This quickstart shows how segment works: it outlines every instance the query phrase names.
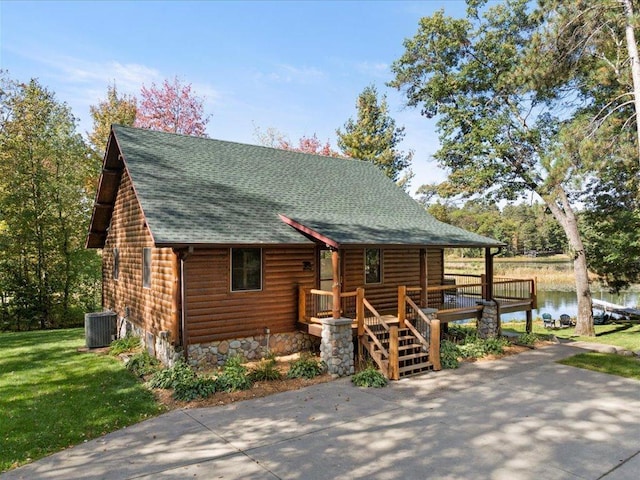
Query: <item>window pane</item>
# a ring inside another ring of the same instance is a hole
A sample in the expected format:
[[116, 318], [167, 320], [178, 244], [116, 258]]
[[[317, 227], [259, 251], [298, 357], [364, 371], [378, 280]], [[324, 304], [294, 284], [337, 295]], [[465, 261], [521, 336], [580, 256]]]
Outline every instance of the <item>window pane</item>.
[[232, 251], [232, 291], [257, 290], [261, 290], [261, 249], [238, 249], [234, 248]]
[[380, 249], [365, 249], [365, 283], [381, 283], [381, 256]]
[[119, 249], [114, 247], [113, 252], [113, 278], [114, 280], [118, 280], [119, 272]]
[[143, 248], [143, 287], [147, 288], [151, 288], [151, 248]]

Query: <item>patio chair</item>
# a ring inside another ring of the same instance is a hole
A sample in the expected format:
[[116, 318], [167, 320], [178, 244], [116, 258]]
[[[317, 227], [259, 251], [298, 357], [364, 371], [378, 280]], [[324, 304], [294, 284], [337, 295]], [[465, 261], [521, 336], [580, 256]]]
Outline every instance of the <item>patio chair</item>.
[[559, 318], [560, 328], [565, 328], [575, 326], [575, 321], [572, 320], [570, 316], [566, 314], [562, 314]]
[[549, 313], [544, 313], [543, 315], [542, 313], [543, 324], [544, 328], [554, 328], [555, 326], [555, 321]]

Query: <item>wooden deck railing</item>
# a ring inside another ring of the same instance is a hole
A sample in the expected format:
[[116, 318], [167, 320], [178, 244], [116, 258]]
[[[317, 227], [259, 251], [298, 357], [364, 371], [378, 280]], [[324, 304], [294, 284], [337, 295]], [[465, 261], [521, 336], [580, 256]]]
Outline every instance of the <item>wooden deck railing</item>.
[[[389, 325], [371, 304], [364, 298], [361, 299], [365, 310], [363, 318], [358, 321], [358, 330], [360, 330], [360, 323], [362, 323], [363, 332], [366, 337], [366, 341], [371, 342], [378, 348], [375, 355], [371, 350], [372, 357], [382, 372], [391, 380], [399, 380], [399, 352], [398, 325]], [[385, 348], [379, 337], [381, 332], [385, 332], [388, 337], [388, 348]], [[362, 342], [365, 337], [359, 337]]]
[[428, 352], [429, 356], [429, 360], [433, 365], [434, 370], [441, 370], [440, 353], [440, 320], [436, 318], [429, 318], [411, 297], [422, 289], [414, 287], [398, 286], [398, 313], [399, 325], [408, 328]]
[[[298, 312], [299, 321], [305, 323], [317, 321], [323, 318], [328, 318], [332, 317], [333, 293], [329, 291], [299, 287]], [[340, 294], [341, 300], [341, 316], [347, 318], [356, 318], [357, 311], [357, 300], [358, 290], [351, 292], [344, 292]]]

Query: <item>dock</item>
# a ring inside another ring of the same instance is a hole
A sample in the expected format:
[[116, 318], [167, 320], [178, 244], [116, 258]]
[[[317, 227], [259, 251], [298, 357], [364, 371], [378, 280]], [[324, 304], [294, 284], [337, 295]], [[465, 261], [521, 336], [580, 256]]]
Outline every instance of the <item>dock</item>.
[[636, 308], [628, 307], [623, 305], [619, 305], [609, 302], [601, 300], [596, 299], [592, 299], [593, 308], [601, 310], [611, 313], [628, 317], [635, 316], [640, 316], [640, 309]]

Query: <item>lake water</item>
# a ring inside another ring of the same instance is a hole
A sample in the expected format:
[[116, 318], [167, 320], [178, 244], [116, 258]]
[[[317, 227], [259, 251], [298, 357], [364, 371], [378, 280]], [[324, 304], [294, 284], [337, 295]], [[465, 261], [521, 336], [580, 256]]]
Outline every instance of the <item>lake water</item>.
[[[577, 298], [575, 292], [553, 291], [542, 291], [538, 290], [538, 309], [532, 311], [534, 319], [545, 313], [550, 313], [555, 320], [562, 314], [566, 314], [573, 316], [577, 316]], [[594, 299], [602, 300], [616, 304], [636, 308], [640, 305], [640, 293], [636, 292], [624, 293], [617, 295], [613, 295], [607, 292], [602, 292], [596, 291], [592, 293]], [[525, 312], [516, 312], [502, 315], [500, 319], [504, 322], [513, 321], [523, 321], [527, 318]], [[593, 313], [599, 313], [596, 308]]]

